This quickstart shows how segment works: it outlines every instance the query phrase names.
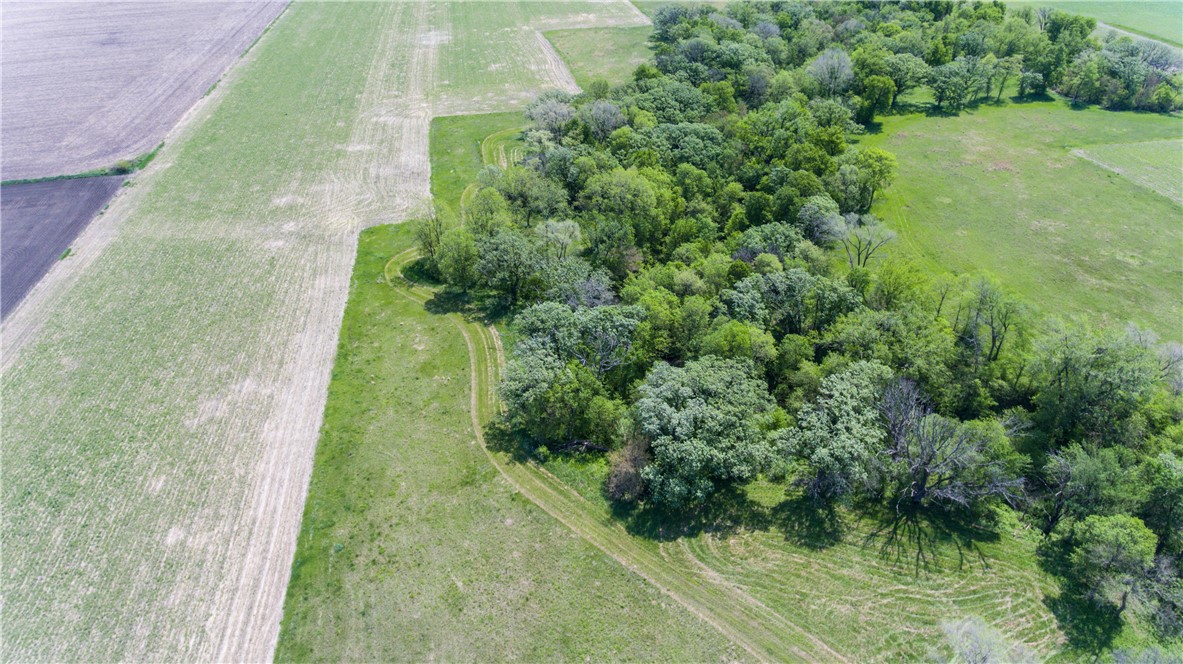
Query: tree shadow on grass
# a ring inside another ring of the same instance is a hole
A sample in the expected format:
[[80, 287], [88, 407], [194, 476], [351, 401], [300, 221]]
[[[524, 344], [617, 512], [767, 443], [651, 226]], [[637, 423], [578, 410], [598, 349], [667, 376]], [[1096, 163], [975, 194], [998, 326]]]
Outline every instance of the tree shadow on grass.
[[774, 523], [783, 531], [786, 540], [799, 546], [815, 550], [822, 550], [840, 543], [849, 530], [840, 510], [829, 504], [819, 503], [799, 492], [771, 508], [771, 516]]
[[1065, 539], [1045, 540], [1036, 551], [1040, 567], [1059, 579], [1061, 591], [1058, 596], [1044, 598], [1043, 602], [1055, 617], [1071, 648], [1098, 657], [1110, 650], [1114, 640], [1122, 630], [1122, 619], [1116, 607], [1098, 604], [1088, 598], [1088, 588], [1076, 578], [1069, 558], [1072, 548]]
[[941, 572], [950, 565], [960, 570], [975, 561], [983, 568], [989, 568], [989, 562], [979, 547], [982, 542], [993, 542], [999, 539], [998, 533], [989, 528], [969, 523], [971, 517], [979, 524], [990, 515], [977, 514], [973, 515], [951, 510], [906, 507], [896, 511], [876, 506], [871, 509], [880, 513], [875, 515], [880, 525], [872, 530], [864, 539], [864, 546], [877, 547], [882, 557], [897, 564], [911, 564], [914, 574]]
[[512, 429], [502, 418], [498, 417], [484, 426], [484, 437], [486, 445], [490, 450], [508, 454], [515, 463], [527, 463], [533, 458], [535, 446], [529, 439]]
[[641, 505], [633, 503], [613, 502], [612, 507], [613, 515], [624, 524], [627, 531], [633, 535], [660, 542], [674, 541], [682, 537], [696, 537], [704, 532], [725, 537], [740, 530], [767, 530], [775, 524], [772, 512], [767, 507], [751, 501], [741, 489], [729, 488], [714, 494], [706, 504], [683, 510], [674, 510], [646, 503]]

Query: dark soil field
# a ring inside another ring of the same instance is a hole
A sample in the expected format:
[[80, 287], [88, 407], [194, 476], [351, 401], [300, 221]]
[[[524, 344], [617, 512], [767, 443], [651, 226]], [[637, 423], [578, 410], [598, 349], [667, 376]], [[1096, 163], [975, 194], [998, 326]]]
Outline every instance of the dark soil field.
[[53, 265], [122, 184], [123, 175], [6, 185], [0, 188], [0, 297], [0, 318], [5, 318]]
[[282, 10], [285, 2], [37, 2], [5, 3], [0, 43], [0, 65], [4, 74], [0, 141], [4, 146], [0, 180], [29, 179], [100, 169], [150, 151]]

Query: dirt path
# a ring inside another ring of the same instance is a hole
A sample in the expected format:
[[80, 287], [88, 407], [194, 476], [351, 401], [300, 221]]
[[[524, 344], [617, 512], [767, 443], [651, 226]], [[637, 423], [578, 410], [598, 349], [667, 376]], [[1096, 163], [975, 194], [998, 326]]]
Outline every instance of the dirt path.
[[[617, 523], [605, 521], [590, 504], [546, 469], [531, 463], [517, 463], [487, 448], [482, 432], [484, 423], [500, 408], [494, 389], [506, 361], [497, 329], [468, 321], [459, 314], [448, 314], [465, 340], [470, 358], [470, 410], [474, 431], [489, 461], [513, 487], [550, 515], [631, 571], [640, 576], [741, 647], [754, 659], [763, 661], [847, 662], [846, 658], [823, 642], [753, 597], [688, 554], [688, 565], [674, 565], [657, 551], [640, 543]], [[406, 297], [423, 305], [435, 294], [427, 288], [412, 286], [403, 280], [398, 268], [416, 258], [415, 252], [404, 252], [391, 260], [392, 269], [387, 270], [388, 281]]]

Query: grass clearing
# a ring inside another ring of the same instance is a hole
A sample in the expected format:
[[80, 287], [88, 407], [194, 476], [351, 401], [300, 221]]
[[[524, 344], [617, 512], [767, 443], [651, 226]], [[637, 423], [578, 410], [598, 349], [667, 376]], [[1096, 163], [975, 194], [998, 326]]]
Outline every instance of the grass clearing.
[[888, 248], [893, 254], [913, 259], [932, 273], [990, 273], [1043, 314], [1122, 324], [1129, 320], [1152, 329], [1167, 340], [1183, 340], [1183, 273], [1177, 251], [1183, 243], [1183, 209], [1169, 199], [1073, 153], [1076, 148], [1091, 151], [1097, 146], [1178, 139], [1183, 123], [1178, 117], [1072, 108], [1059, 100], [999, 106], [986, 105], [954, 117], [931, 117], [918, 114], [884, 117], [879, 133], [865, 136], [860, 143], [882, 147], [896, 154], [900, 165], [896, 182], [878, 198], [873, 210], [900, 235]]
[[639, 64], [653, 61], [653, 54], [646, 40], [653, 31], [649, 25], [624, 28], [590, 28], [571, 30], [554, 30], [543, 33], [567, 64], [579, 86], [584, 89], [597, 78], [602, 78], [615, 87], [631, 80], [634, 71]]
[[594, 659], [689, 661], [731, 659], [741, 655], [726, 640], [657, 590], [569, 531], [514, 490], [485, 456], [473, 430], [469, 351], [457, 325], [470, 326], [457, 314], [445, 314], [448, 304], [426, 289], [406, 290], [397, 279], [397, 263], [389, 270], [399, 287], [389, 285], [384, 275], [392, 258], [412, 256], [413, 234], [408, 226], [379, 226], [362, 234], [317, 456], [276, 659], [281, 661], [498, 660], [552, 661]]
[[1008, 1], [1008, 5], [1015, 7], [1027, 6], [1034, 8], [1046, 6], [1091, 17], [1110, 26], [1170, 44], [1177, 47], [1183, 47], [1183, 4], [1172, 0], [1037, 0], [1033, 1]]
[[434, 118], [431, 123], [431, 193], [434, 201], [455, 213], [459, 213], [465, 192], [472, 184], [485, 163], [485, 152], [489, 152], [489, 163], [497, 163], [503, 153], [507, 161], [512, 160], [516, 152], [520, 155], [520, 132], [528, 126], [520, 111], [509, 112], [474, 115], [447, 116]]
[[1183, 206], [1183, 138], [1163, 140], [1121, 144], [1097, 145], [1078, 150], [1077, 154], [1103, 167], [1113, 171], [1172, 200]]

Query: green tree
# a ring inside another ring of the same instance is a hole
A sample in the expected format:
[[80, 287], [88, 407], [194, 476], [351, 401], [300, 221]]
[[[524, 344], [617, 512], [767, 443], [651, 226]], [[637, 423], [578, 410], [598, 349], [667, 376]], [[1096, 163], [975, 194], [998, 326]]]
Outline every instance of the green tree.
[[1087, 517], [1076, 529], [1075, 536], [1076, 546], [1071, 557], [1074, 571], [1089, 588], [1089, 596], [1096, 601], [1113, 603], [1116, 595], [1119, 613], [1125, 611], [1129, 594], [1135, 589], [1153, 565], [1157, 539], [1153, 532], [1138, 518], [1126, 515], [1102, 516]]
[[479, 257], [476, 266], [476, 270], [485, 286], [499, 293], [506, 299], [509, 306], [516, 306], [530, 289], [532, 282], [536, 280], [542, 259], [534, 245], [517, 232], [504, 230], [488, 238], [482, 239], [477, 245]]
[[476, 269], [478, 257], [475, 241], [471, 233], [460, 226], [449, 230], [442, 236], [437, 256], [437, 262], [441, 275], [446, 283], [466, 292], [477, 282], [478, 274]]
[[688, 363], [683, 367], [674, 367], [662, 362], [655, 365], [640, 387], [635, 413], [638, 431], [649, 439], [653, 460], [641, 473], [655, 502], [678, 508], [699, 504], [723, 486], [750, 481], [773, 458], [767, 430], [771, 423], [774, 405], [763, 382], [752, 377], [742, 365], [733, 361], [708, 356]]
[[817, 500], [831, 500], [848, 494], [861, 486], [870, 486], [878, 481], [880, 469], [879, 454], [883, 448], [885, 432], [881, 425], [878, 407], [884, 386], [891, 376], [890, 370], [881, 364], [872, 362], [857, 362], [841, 372], [828, 376], [822, 380], [818, 400], [806, 404], [797, 415], [797, 427], [783, 430], [778, 436], [788, 456], [803, 460], [810, 468], [810, 476], [802, 480], [807, 492]]
[[1141, 518], [1159, 537], [1158, 552], [1176, 555], [1183, 553], [1183, 458], [1171, 452], [1164, 452], [1146, 462], [1146, 482], [1148, 486], [1148, 496], [1140, 512]]

